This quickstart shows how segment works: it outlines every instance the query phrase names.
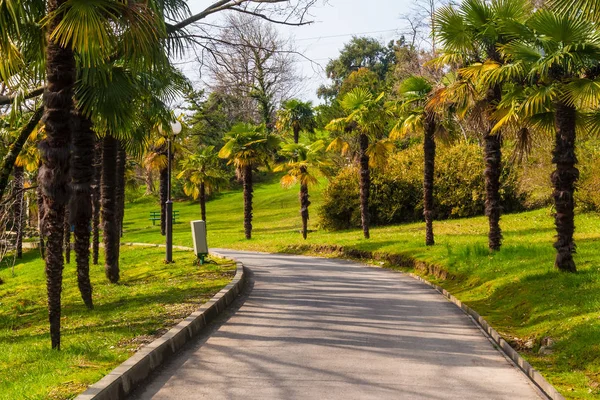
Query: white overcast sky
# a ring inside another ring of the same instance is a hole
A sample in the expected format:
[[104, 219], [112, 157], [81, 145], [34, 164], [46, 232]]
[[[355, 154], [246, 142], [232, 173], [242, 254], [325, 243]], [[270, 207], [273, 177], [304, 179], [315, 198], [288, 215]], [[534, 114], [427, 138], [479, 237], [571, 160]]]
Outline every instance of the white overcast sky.
[[[327, 81], [323, 70], [329, 60], [337, 57], [344, 44], [348, 42], [353, 35], [374, 37], [386, 43], [393, 39], [399, 38], [406, 28], [405, 23], [401, 20], [401, 16], [410, 12], [414, 2], [410, 0], [328, 0], [326, 4], [321, 1], [311, 9], [313, 24], [299, 27], [277, 26], [283, 37], [293, 37], [297, 50], [319, 65], [315, 65], [307, 60], [299, 60], [298, 68], [305, 79], [302, 85], [303, 89], [299, 97], [317, 103], [316, 91], [319, 86]], [[200, 11], [213, 1], [197, 0], [188, 2], [193, 12]], [[198, 80], [199, 76], [194, 65], [187, 65], [184, 70], [192, 80]]]

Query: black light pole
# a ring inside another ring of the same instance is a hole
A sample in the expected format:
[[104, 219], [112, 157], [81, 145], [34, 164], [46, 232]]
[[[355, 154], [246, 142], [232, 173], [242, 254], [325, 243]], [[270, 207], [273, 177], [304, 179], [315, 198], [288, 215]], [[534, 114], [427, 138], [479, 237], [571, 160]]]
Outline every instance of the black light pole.
[[165, 263], [172, 263], [173, 261], [172, 255], [173, 241], [173, 206], [171, 198], [171, 181], [172, 159], [172, 146], [171, 142], [173, 137], [181, 132], [182, 127], [179, 121], [171, 122], [171, 134], [167, 135], [168, 149], [168, 162], [167, 195], [167, 199], [165, 204], [166, 220], [166, 256]]

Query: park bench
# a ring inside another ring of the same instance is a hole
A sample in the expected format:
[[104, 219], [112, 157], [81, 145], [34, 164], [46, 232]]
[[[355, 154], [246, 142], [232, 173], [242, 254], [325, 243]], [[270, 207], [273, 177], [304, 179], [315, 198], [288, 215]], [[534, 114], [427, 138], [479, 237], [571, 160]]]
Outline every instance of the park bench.
[[[149, 221], [150, 219], [153, 223], [153, 227], [155, 225], [156, 221], [160, 221], [161, 219], [161, 212], [159, 211], [151, 211]], [[177, 223], [177, 219], [179, 218], [179, 211], [177, 210], [173, 210], [173, 224]]]

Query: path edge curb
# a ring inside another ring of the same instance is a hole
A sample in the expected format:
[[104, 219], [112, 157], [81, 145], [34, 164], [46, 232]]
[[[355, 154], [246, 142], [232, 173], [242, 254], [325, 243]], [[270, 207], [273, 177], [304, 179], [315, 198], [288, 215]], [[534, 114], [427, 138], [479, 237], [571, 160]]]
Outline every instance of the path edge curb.
[[[245, 273], [243, 263], [230, 257], [226, 257], [220, 253], [211, 251], [210, 255], [218, 258], [231, 259], [236, 263], [236, 272], [233, 280], [214, 296], [186, 318], [163, 335], [152, 342], [144, 346], [129, 358], [96, 383], [88, 387], [86, 391], [77, 396], [74, 400], [119, 400], [124, 399], [155, 370], [175, 354], [186, 344], [196, 337], [204, 328], [232, 303], [243, 290], [245, 283]], [[160, 247], [155, 245], [138, 243], [123, 243], [123, 245], [137, 246]], [[180, 246], [173, 246], [180, 250], [193, 250], [192, 248]]]
[[474, 310], [469, 307], [443, 288], [430, 282], [422, 277], [413, 273], [408, 273], [409, 276], [431, 287], [440, 293], [449, 301], [455, 305], [471, 318], [478, 327], [482, 329], [503, 354], [515, 363], [515, 364], [542, 392], [552, 400], [565, 400], [565, 397], [561, 395], [553, 385], [552, 385], [536, 370], [514, 349], [501, 336], [489, 323]]

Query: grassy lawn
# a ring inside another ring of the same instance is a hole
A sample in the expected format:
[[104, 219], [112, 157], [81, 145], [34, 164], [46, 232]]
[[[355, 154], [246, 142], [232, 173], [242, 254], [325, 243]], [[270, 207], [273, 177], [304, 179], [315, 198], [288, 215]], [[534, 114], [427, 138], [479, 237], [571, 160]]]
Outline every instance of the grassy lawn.
[[[553, 267], [555, 251], [552, 247], [554, 232], [551, 210], [547, 209], [503, 216], [504, 246], [499, 253], [490, 255], [487, 250], [487, 221], [485, 217], [435, 222], [436, 246], [429, 248], [424, 245], [424, 224], [419, 223], [372, 229], [370, 240], [363, 240], [361, 231], [328, 232], [317, 230], [316, 211], [320, 202], [322, 187], [312, 189], [311, 228], [315, 230], [305, 243], [299, 232], [301, 225], [298, 207], [298, 188], [283, 190], [275, 180], [255, 186], [253, 240], [243, 240], [243, 203], [241, 191], [224, 193], [207, 204], [208, 246], [262, 251], [293, 252], [301, 245], [340, 245], [367, 251], [408, 255], [444, 267], [455, 279], [437, 282], [486, 318], [506, 339], [519, 349], [522, 355], [568, 398], [588, 399], [600, 397], [600, 217], [595, 214], [578, 215], [576, 222], [577, 264], [580, 271], [576, 274], [557, 273]], [[142, 198], [128, 206], [125, 240], [139, 242], [163, 242], [148, 219], [150, 210], [158, 210], [158, 203], [152, 198]], [[199, 219], [199, 204], [175, 203], [175, 209], [180, 210], [181, 222], [176, 224], [174, 236], [176, 244], [191, 246], [189, 220]], [[537, 352], [544, 337], [551, 337], [555, 342], [553, 354], [541, 356]], [[523, 344], [533, 340], [533, 348], [529, 349]]]
[[62, 332], [62, 350], [58, 352], [50, 350], [46, 303], [44, 265], [37, 251], [26, 252], [22, 261], [15, 266], [15, 277], [7, 266], [0, 266], [0, 277], [4, 282], [0, 287], [0, 400], [31, 399], [57, 399], [70, 398], [101, 378], [135, 352], [140, 346], [151, 341], [192, 312], [226, 285], [233, 277], [236, 268], [229, 262], [221, 261], [219, 265], [210, 264], [200, 267], [194, 265], [194, 257], [191, 252], [175, 251], [176, 264], [164, 265], [164, 249], [123, 247], [121, 251], [121, 280], [119, 284], [109, 284], [104, 275], [102, 266], [91, 266], [91, 277], [94, 288], [95, 309], [89, 312], [81, 301], [77, 287], [74, 262], [64, 268]]

